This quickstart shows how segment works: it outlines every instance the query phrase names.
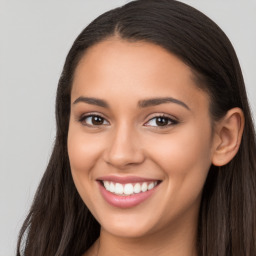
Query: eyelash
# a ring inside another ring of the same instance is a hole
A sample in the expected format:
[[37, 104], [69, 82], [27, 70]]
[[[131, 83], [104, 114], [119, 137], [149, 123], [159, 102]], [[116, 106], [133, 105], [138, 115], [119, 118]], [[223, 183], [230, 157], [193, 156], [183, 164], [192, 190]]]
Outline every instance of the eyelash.
[[[85, 115], [80, 118], [79, 117], [79, 122], [86, 126], [93, 127], [98, 127], [106, 125], [110, 124], [109, 123], [105, 118], [98, 114], [87, 114], [89, 115]], [[168, 116], [161, 114], [163, 115], [157, 115], [147, 121], [144, 125], [145, 126], [150, 126], [150, 125], [147, 124], [155, 119], [155, 123], [157, 122], [157, 118], [159, 122], [160, 121], [159, 119], [165, 119], [165, 124], [167, 121], [167, 124], [159, 125], [152, 126], [153, 127], [159, 129], [163, 129], [178, 124], [178, 121], [173, 119]], [[91, 118], [91, 122], [93, 121], [92, 118], [96, 118], [100, 119], [102, 123], [97, 125], [98, 124], [90, 124], [86, 123], [86, 119], [89, 119], [87, 118]]]
[[[109, 123], [105, 118], [98, 114], [89, 114], [85, 115], [80, 118], [79, 117], [79, 122], [86, 126], [93, 127], [95, 127], [105, 125], [107, 125], [103, 123], [106, 122], [109, 124]], [[86, 123], [86, 119], [88, 119], [89, 118], [98, 118], [102, 120], [104, 122], [101, 124], [96, 125], [94, 124], [88, 124]]]
[[171, 118], [168, 116], [161, 114], [163, 115], [159, 115], [155, 116], [148, 121], [146, 122], [145, 126], [150, 126], [146, 124], [150, 122], [154, 119], [156, 124], [157, 120], [161, 121], [158, 119], [165, 119], [166, 122], [167, 120], [167, 124], [162, 125], [162, 126], [160, 125], [152, 126], [159, 129], [163, 129], [174, 125], [178, 124], [178, 121], [173, 119], [174, 118]]

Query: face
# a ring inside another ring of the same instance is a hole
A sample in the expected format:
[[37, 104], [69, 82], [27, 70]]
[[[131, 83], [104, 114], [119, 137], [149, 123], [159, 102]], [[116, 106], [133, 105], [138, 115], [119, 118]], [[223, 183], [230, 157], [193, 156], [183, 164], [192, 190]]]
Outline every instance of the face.
[[102, 229], [116, 236], [129, 237], [140, 237], [165, 230], [173, 231], [179, 227], [190, 228], [196, 225], [202, 190], [211, 163], [213, 142], [212, 138], [211, 121], [209, 113], [209, 100], [207, 94], [197, 88], [190, 68], [175, 56], [158, 46], [145, 42], [127, 42], [120, 39], [112, 38], [99, 43], [88, 50], [80, 62], [76, 70], [71, 95], [71, 109], [68, 138], [68, 150], [72, 174], [77, 189], [84, 202], [101, 225]]

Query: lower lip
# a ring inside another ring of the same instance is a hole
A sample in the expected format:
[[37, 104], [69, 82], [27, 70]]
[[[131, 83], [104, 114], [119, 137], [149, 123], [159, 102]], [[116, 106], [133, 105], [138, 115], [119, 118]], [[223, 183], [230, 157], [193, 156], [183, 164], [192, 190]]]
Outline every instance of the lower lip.
[[122, 208], [130, 208], [138, 205], [146, 200], [154, 193], [157, 186], [152, 189], [145, 192], [140, 193], [127, 196], [120, 196], [112, 193], [106, 190], [104, 186], [100, 183], [99, 184], [100, 191], [104, 199], [111, 205], [115, 207]]

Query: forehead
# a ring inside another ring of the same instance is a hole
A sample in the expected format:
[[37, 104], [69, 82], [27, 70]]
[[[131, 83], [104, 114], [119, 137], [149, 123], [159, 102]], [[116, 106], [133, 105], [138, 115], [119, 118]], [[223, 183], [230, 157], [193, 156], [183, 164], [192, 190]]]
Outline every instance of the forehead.
[[101, 72], [102, 75], [106, 74], [109, 78], [113, 73], [115, 77], [122, 77], [130, 71], [130, 76], [135, 78], [137, 74], [145, 75], [145, 73], [152, 76], [157, 72], [163, 75], [168, 73], [168, 79], [177, 79], [178, 76], [186, 78], [192, 78], [193, 74], [188, 66], [183, 63], [180, 59], [163, 48], [152, 43], [141, 41], [135, 42], [131, 42], [121, 39], [113, 37], [105, 40], [89, 48], [84, 55], [78, 65], [75, 72], [75, 81], [80, 78], [85, 78], [85, 76], [93, 75], [96, 72]]
[[81, 96], [81, 94], [88, 96], [107, 97], [106, 91], [108, 95], [112, 94], [117, 96], [130, 94], [134, 96], [133, 98], [140, 97], [144, 98], [157, 97], [162, 97], [167, 95], [172, 97], [181, 98], [191, 104], [196, 100], [197, 102], [208, 101], [207, 95], [199, 89], [195, 83], [194, 76], [190, 68], [177, 57], [161, 47], [151, 43], [139, 41], [140, 42], [130, 42], [116, 38], [110, 38], [89, 48], [81, 60], [76, 69], [73, 83], [72, 98]]

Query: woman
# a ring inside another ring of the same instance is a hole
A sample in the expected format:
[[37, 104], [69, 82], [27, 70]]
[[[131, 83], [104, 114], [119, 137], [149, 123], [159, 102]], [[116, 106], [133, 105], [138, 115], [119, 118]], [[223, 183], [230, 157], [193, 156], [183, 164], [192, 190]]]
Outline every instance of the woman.
[[67, 57], [57, 91], [56, 108], [57, 132], [55, 146], [48, 166], [37, 192], [29, 214], [22, 228], [18, 245], [17, 255], [21, 255], [23, 241], [24, 255], [99, 255], [214, 255], [251, 256], [256, 254], [256, 157], [255, 133], [246, 95], [244, 83], [237, 57], [229, 40], [216, 24], [200, 12], [182, 3], [170, 0], [138, 0], [103, 14], [86, 27], [75, 41]]

